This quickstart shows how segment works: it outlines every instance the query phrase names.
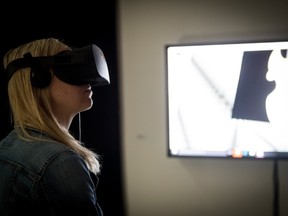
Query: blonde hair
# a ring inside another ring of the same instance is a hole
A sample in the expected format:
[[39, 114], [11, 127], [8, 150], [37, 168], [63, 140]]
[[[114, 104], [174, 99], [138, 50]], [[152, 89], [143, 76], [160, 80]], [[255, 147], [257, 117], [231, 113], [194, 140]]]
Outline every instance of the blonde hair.
[[[81, 142], [76, 139], [66, 130], [61, 127], [53, 114], [51, 106], [50, 90], [49, 87], [45, 88], [36, 88], [31, 85], [30, 76], [30, 68], [20, 68], [11, 78], [8, 84], [8, 91], [9, 99], [14, 125], [20, 137], [29, 140], [36, 140], [36, 138], [30, 135], [27, 129], [32, 128], [39, 130], [47, 134], [56, 141], [62, 143], [83, 157], [90, 171], [96, 174], [100, 172], [99, 156], [94, 152], [84, 146]], [[45, 39], [41, 39], [30, 42], [8, 51], [5, 55], [3, 61], [5, 69], [9, 63], [15, 59], [22, 58], [25, 53], [30, 52], [32, 56], [51, 56], [65, 50], [70, 50], [71, 48], [57, 39], [53, 38], [49, 38]]]

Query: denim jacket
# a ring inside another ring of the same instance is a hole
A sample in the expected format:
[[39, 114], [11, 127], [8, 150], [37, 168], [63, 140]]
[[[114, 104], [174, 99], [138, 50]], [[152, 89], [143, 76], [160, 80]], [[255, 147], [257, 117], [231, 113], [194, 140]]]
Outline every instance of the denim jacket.
[[33, 136], [45, 139], [47, 141], [27, 141], [19, 138], [14, 129], [10, 134], [0, 142], [0, 216], [26, 215], [57, 216], [71, 215], [92, 216], [102, 216], [103, 214], [101, 209], [97, 202], [96, 189], [98, 178], [92, 173], [88, 169], [83, 159], [76, 153], [62, 144], [56, 142], [41, 132], [34, 130], [30, 130]]

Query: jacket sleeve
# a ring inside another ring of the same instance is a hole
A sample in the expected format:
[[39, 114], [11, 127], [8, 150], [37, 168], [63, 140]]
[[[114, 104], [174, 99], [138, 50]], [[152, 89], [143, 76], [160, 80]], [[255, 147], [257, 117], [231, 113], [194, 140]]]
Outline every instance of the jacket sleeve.
[[93, 181], [96, 177], [96, 181], [98, 181], [96, 176], [92, 176], [83, 159], [75, 153], [71, 151], [65, 151], [52, 160], [44, 173], [41, 183], [41, 187], [46, 198], [52, 215], [68, 215], [72, 216], [76, 215], [87, 216], [102, 216], [103, 214], [101, 209], [97, 201], [96, 190], [97, 182]]

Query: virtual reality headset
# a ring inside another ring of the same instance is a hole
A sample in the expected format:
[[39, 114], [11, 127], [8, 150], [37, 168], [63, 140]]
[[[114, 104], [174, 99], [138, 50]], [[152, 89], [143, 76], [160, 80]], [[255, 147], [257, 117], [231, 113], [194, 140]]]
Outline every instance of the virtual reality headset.
[[25, 54], [23, 58], [16, 59], [8, 64], [5, 70], [7, 72], [8, 80], [9, 81], [13, 74], [18, 70], [22, 68], [31, 67], [31, 81], [34, 86], [41, 88], [45, 87], [49, 85], [51, 81], [50, 73], [48, 70], [50, 66], [53, 70], [55, 76], [64, 82], [69, 84], [76, 85], [90, 84], [92, 86], [100, 86], [110, 84], [109, 72], [105, 58], [103, 53], [99, 47], [94, 44], [88, 46], [74, 49], [70, 51], [65, 51], [60, 53], [53, 56], [48, 56], [32, 57], [30, 53]]

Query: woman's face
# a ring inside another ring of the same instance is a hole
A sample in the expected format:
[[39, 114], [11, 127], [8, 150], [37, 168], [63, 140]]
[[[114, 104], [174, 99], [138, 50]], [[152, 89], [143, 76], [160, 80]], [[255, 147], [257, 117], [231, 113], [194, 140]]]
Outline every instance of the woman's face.
[[77, 113], [87, 110], [91, 108], [93, 104], [92, 95], [93, 93], [89, 84], [81, 85], [80, 86], [68, 84], [60, 80], [55, 76], [53, 76], [50, 86], [53, 112], [56, 117], [60, 122], [68, 127], [73, 118]]

